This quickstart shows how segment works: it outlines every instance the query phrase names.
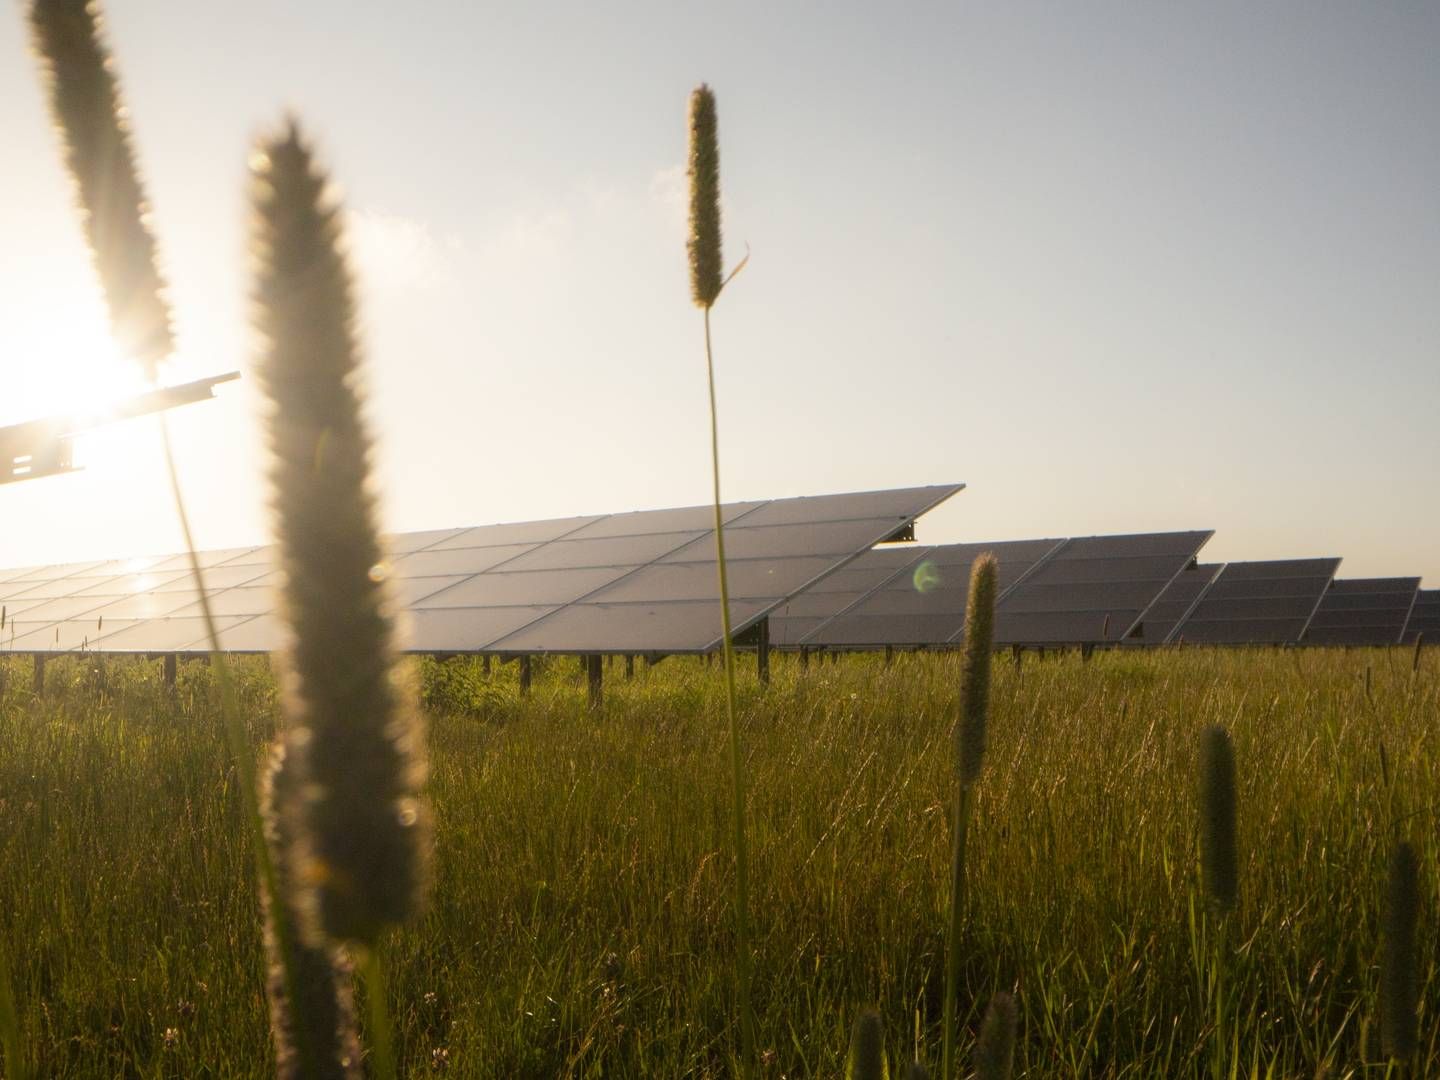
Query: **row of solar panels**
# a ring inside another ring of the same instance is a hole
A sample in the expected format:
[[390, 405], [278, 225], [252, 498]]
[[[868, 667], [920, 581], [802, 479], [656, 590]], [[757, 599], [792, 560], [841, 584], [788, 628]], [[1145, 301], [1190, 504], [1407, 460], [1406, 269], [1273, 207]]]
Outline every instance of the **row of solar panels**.
[[1175, 644], [1256, 645], [1263, 644], [1392, 645], [1417, 639], [1440, 640], [1440, 590], [1420, 590], [1420, 578], [1335, 579], [1340, 558], [1199, 564], [1195, 557], [1211, 533], [1171, 533], [950, 545], [902, 551], [873, 550], [782, 607], [770, 620], [772, 642], [788, 646], [827, 648], [923, 647], [957, 643], [962, 637], [969, 567], [979, 553], [991, 550], [1000, 562], [995, 637], [999, 645]]
[[[957, 643], [962, 634], [970, 564], [981, 551], [995, 552], [1001, 570], [995, 639], [1004, 646], [1166, 642], [1388, 644], [1440, 636], [1440, 590], [1420, 591], [1418, 578], [1335, 581], [1339, 559], [1198, 565], [1197, 554], [1213, 533], [1203, 531], [914, 547], [882, 544], [912, 537], [916, 518], [964, 488], [955, 485], [729, 504], [722, 508], [734, 631], [759, 635], [774, 646], [830, 648], [931, 647]], [[555, 653], [706, 652], [719, 646], [713, 509], [692, 507], [403, 534], [389, 538], [389, 561], [375, 571], [406, 611], [406, 647], [415, 652]], [[0, 570], [0, 643], [13, 652], [90, 650], [123, 653], [202, 652], [209, 648], [188, 555]], [[284, 625], [275, 612], [277, 573], [272, 548], [252, 547], [199, 553], [223, 649], [242, 652], [272, 652], [284, 643]]]

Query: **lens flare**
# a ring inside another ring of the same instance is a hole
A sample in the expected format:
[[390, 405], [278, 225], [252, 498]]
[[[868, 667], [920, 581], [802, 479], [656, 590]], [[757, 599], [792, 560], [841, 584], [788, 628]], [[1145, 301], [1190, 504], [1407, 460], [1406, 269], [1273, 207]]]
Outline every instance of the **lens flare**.
[[942, 577], [939, 567], [930, 560], [924, 560], [916, 568], [913, 575], [913, 585], [916, 591], [922, 594], [932, 591], [942, 583]]

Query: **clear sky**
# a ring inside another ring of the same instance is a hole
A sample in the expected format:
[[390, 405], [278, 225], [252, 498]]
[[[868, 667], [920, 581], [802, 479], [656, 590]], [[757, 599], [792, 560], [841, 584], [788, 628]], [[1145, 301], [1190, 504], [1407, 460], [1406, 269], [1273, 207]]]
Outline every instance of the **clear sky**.
[[[718, 95], [728, 262], [753, 257], [715, 311], [726, 498], [755, 498], [965, 480], [971, 488], [921, 523], [925, 542], [1215, 527], [1207, 559], [1343, 555], [1342, 576], [1420, 574], [1440, 588], [1440, 63], [1440, 6], [1431, 3], [1009, 4], [752, 3], [536, 4], [110, 0], [108, 21], [175, 305], [183, 347], [167, 381], [248, 367], [245, 166], [253, 138], [295, 109], [344, 192], [360, 289], [385, 525], [409, 529], [698, 503], [708, 498], [708, 436], [700, 315], [689, 303], [683, 247], [685, 95], [704, 79]], [[126, 371], [104, 350], [104, 318], [27, 46], [22, 4], [0, 7], [0, 423], [43, 415], [124, 387]], [[136, 421], [83, 441], [84, 473], [0, 488], [0, 566], [174, 549], [180, 544], [151, 421]], [[189, 503], [204, 546], [260, 542], [268, 532], [254, 385], [173, 413]]]

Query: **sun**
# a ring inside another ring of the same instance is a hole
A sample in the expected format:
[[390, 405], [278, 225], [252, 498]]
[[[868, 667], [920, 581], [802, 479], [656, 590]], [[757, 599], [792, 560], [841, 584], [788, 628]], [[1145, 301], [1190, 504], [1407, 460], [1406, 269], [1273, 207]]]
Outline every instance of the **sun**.
[[58, 311], [55, 319], [45, 320], [43, 330], [35, 326], [22, 335], [4, 334], [4, 352], [8, 355], [7, 386], [0, 422], [13, 423], [52, 417], [92, 417], [106, 414], [127, 399], [150, 388], [138, 364], [124, 356], [113, 341], [104, 322], [87, 317], [83, 311], [66, 320]]

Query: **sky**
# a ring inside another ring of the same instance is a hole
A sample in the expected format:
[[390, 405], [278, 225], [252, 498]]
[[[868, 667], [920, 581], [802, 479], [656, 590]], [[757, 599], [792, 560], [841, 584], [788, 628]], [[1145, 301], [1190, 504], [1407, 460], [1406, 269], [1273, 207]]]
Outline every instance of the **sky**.
[[[709, 496], [709, 436], [701, 315], [689, 300], [685, 253], [685, 97], [702, 80], [718, 95], [726, 263], [751, 258], [713, 310], [725, 498], [751, 499], [965, 481], [969, 488], [919, 524], [924, 543], [1213, 527], [1207, 561], [1344, 555], [1341, 576], [1418, 575], [1440, 588], [1440, 301], [1440, 6], [1426, 3], [1011, 4], [711, 3], [532, 4], [109, 0], [108, 27], [176, 314], [181, 344], [165, 382], [251, 368], [246, 164], [257, 140], [293, 112], [311, 136], [342, 197], [361, 308], [367, 394], [384, 527], [405, 530], [703, 503]], [[69, 410], [141, 386], [107, 342], [105, 318], [29, 49], [21, 3], [0, 6], [0, 424]], [[182, 546], [153, 419], [128, 422], [81, 440], [81, 473], [0, 487], [0, 566], [173, 551]], [[211, 401], [171, 413], [186, 502], [202, 547], [264, 542], [269, 533], [257, 388], [245, 376]]]

